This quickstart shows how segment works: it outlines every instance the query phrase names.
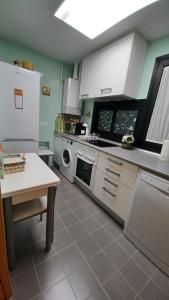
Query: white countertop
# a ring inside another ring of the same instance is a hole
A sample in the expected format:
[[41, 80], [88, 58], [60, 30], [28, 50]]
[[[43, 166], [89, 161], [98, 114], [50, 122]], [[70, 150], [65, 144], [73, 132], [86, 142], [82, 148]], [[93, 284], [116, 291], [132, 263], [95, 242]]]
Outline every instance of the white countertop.
[[37, 154], [33, 153], [26, 153], [26, 162], [25, 171], [16, 173], [8, 174], [7, 173], [1, 181], [1, 188], [2, 198], [13, 196], [16, 194], [39, 188], [47, 187], [52, 186], [56, 186], [59, 184], [60, 180], [50, 168], [41, 160]]
[[[167, 178], [169, 179], [169, 162], [164, 161], [160, 159], [158, 154], [140, 149], [139, 148], [135, 148], [131, 150], [124, 149], [119, 146], [117, 147], [99, 147], [88, 143], [84, 141], [84, 137], [82, 136], [74, 136], [69, 134], [63, 133], [57, 133], [55, 134], [60, 135], [66, 138], [74, 140], [86, 146], [91, 147], [97, 150], [124, 160], [132, 163], [140, 167], [141, 168], [145, 169]], [[112, 141], [107, 141], [110, 142]]]

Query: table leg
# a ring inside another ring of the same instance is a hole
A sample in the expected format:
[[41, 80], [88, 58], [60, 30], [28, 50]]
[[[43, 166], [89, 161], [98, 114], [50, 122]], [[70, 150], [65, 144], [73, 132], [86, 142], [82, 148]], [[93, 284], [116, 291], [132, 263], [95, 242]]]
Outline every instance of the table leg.
[[8, 260], [8, 266], [10, 271], [13, 271], [15, 268], [15, 254], [14, 235], [14, 226], [12, 220], [12, 197], [7, 197], [9, 198], [4, 198], [3, 201], [4, 217], [6, 241], [7, 254]]
[[53, 242], [54, 228], [54, 207], [56, 192], [57, 188], [55, 187], [49, 187], [48, 190], [48, 195], [47, 212], [46, 230], [46, 247], [45, 251], [48, 252], [50, 251], [52, 242]]

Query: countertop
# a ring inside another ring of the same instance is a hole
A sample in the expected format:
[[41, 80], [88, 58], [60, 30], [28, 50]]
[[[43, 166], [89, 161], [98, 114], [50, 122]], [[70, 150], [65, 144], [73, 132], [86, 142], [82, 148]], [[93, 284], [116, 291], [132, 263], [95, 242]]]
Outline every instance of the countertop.
[[169, 179], [169, 162], [164, 161], [160, 159], [158, 154], [140, 149], [138, 148], [134, 148], [131, 150], [127, 150], [120, 147], [122, 146], [112, 147], [99, 147], [88, 143], [84, 141], [84, 137], [80, 136], [75, 136], [70, 134], [64, 133], [59, 133], [55, 132], [54, 134], [63, 136], [64, 137], [75, 141], [97, 150], [124, 160], [132, 163], [146, 170], [150, 171], [167, 178]]

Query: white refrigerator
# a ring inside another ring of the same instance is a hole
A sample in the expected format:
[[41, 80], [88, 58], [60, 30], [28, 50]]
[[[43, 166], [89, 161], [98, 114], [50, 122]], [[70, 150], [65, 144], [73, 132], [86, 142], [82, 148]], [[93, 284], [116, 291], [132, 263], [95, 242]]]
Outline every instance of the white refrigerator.
[[29, 152], [38, 152], [39, 128], [39, 109], [40, 87], [40, 73], [34, 71], [26, 70], [22, 68], [2, 62], [0, 62], [0, 142], [2, 142], [4, 146], [4, 153]]

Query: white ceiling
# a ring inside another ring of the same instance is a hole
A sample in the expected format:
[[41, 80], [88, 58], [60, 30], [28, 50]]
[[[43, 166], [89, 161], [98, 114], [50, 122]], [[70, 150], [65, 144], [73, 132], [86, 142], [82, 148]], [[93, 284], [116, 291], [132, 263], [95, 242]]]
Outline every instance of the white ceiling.
[[[127, 18], [105, 32], [93, 40], [91, 40], [58, 19], [54, 17], [54, 13], [62, 1], [63, 0], [0, 0], [0, 36], [19, 43], [41, 52], [49, 56], [71, 62], [79, 60], [91, 52], [127, 33], [132, 30], [136, 30], [146, 39], [150, 41], [169, 34], [169, 0], [160, 0], [146, 8]], [[86, 23], [87, 21], [87, 14], [86, 16]]]

